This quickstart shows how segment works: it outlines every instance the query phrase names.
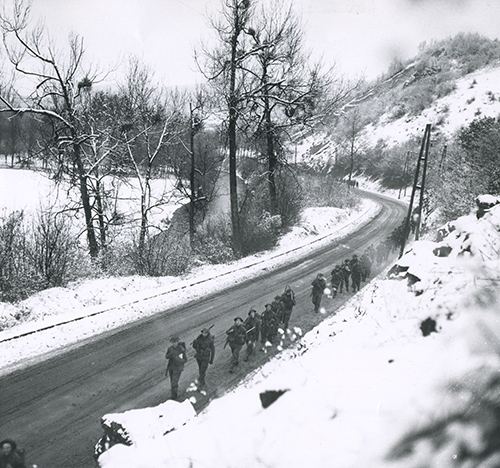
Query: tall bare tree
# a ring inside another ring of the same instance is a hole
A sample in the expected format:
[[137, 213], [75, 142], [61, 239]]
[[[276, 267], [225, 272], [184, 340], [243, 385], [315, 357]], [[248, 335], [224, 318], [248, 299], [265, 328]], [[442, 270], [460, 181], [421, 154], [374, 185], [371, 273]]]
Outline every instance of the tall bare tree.
[[165, 155], [167, 146], [177, 141], [179, 134], [182, 130], [182, 107], [181, 96], [174, 92], [166, 93], [155, 85], [151, 71], [137, 60], [132, 58], [129, 68], [125, 85], [121, 89], [124, 102], [124, 109], [121, 144], [128, 158], [138, 182], [140, 191], [140, 225], [138, 239], [138, 258], [141, 259], [145, 250], [145, 245], [149, 227], [149, 217], [152, 210], [168, 203], [173, 193], [163, 193], [156, 197], [152, 197], [152, 179], [160, 158]]
[[243, 93], [243, 85], [246, 73], [243, 66], [247, 59], [256, 52], [248, 43], [245, 31], [251, 16], [251, 0], [223, 0], [220, 20], [211, 22], [218, 41], [217, 46], [211, 51], [204, 51], [206, 62], [200, 68], [214, 88], [215, 92], [225, 104], [227, 113], [227, 128], [230, 196], [233, 249], [237, 255], [241, 250], [241, 240], [237, 183], [237, 128], [241, 107], [244, 102]]
[[72, 36], [64, 53], [57, 51], [51, 42], [45, 29], [41, 26], [30, 28], [30, 3], [22, 0], [14, 0], [10, 11], [5, 9], [0, 16], [0, 28], [3, 34], [3, 42], [6, 55], [16, 74], [22, 76], [25, 82], [31, 86], [32, 91], [20, 105], [14, 102], [5, 93], [0, 94], [1, 112], [36, 115], [50, 121], [54, 131], [54, 144], [52, 149], [60, 155], [68, 158], [70, 162], [66, 167], [74, 167], [84, 214], [89, 252], [92, 257], [97, 257], [99, 250], [93, 223], [92, 208], [88, 184], [88, 175], [82, 155], [82, 145], [91, 136], [84, 131], [80, 118], [82, 90], [96, 81], [96, 75], [82, 69], [85, 51], [83, 39], [77, 36]]
[[246, 32], [251, 36], [255, 52], [250, 62], [244, 68], [252, 76], [252, 85], [247, 87], [247, 98], [251, 104], [250, 109], [256, 124], [256, 132], [264, 138], [271, 214], [278, 214], [278, 196], [276, 182], [276, 173], [280, 163], [279, 152], [283, 138], [288, 136], [292, 129], [298, 127], [311, 126], [321, 120], [321, 113], [326, 111], [324, 102], [329, 102], [330, 107], [329, 112], [341, 101], [345, 93], [343, 87], [338, 87], [333, 95], [328, 92], [333, 82], [328, 72], [324, 72], [319, 63], [311, 63], [306, 54], [303, 42], [303, 31], [300, 21], [294, 11], [292, 3], [287, 0], [275, 0], [270, 3], [262, 4], [257, 10]]

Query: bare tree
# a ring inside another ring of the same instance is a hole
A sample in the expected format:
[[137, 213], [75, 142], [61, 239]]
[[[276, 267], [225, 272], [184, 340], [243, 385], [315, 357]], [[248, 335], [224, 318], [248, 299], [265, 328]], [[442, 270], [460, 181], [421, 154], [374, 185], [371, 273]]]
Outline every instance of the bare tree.
[[84, 131], [80, 118], [82, 90], [94, 83], [97, 78], [96, 73], [84, 72], [83, 65], [85, 50], [82, 38], [75, 36], [71, 38], [64, 54], [56, 50], [43, 27], [29, 28], [30, 14], [30, 4], [22, 0], [14, 0], [11, 11], [4, 10], [0, 16], [0, 23], [6, 55], [16, 74], [22, 76], [32, 87], [32, 91], [20, 106], [10, 99], [4, 93], [0, 94], [1, 112], [8, 112], [20, 115], [29, 114], [50, 120], [54, 134], [54, 144], [51, 149], [61, 157], [67, 157], [70, 162], [66, 167], [74, 167], [81, 200], [81, 206], [84, 213], [89, 253], [94, 258], [98, 256], [99, 246], [95, 234], [88, 183], [89, 178], [82, 155], [82, 145], [91, 136]]
[[174, 92], [166, 93], [155, 86], [151, 72], [136, 59], [132, 59], [130, 65], [125, 86], [121, 89], [124, 99], [124, 117], [127, 120], [122, 123], [122, 135], [121, 142], [137, 179], [140, 191], [140, 224], [138, 240], [138, 255], [140, 259], [145, 249], [145, 244], [149, 226], [149, 216], [152, 210], [166, 204], [172, 198], [172, 193], [163, 193], [157, 198], [152, 197], [151, 181], [154, 174], [153, 171], [162, 155], [165, 156], [166, 147], [176, 141], [180, 132], [182, 117], [181, 111], [183, 106], [180, 95]]
[[212, 51], [204, 51], [206, 61], [205, 65], [200, 68], [213, 87], [216, 93], [225, 104], [227, 113], [227, 131], [228, 147], [231, 217], [233, 250], [237, 255], [241, 250], [241, 240], [237, 184], [237, 126], [242, 104], [244, 103], [243, 92], [243, 84], [246, 73], [243, 68], [243, 64], [256, 51], [248, 47], [247, 37], [244, 33], [251, 15], [251, 0], [223, 0], [220, 21], [212, 21], [212, 27], [216, 33], [218, 44]]
[[308, 58], [303, 42], [303, 31], [300, 21], [294, 11], [292, 3], [287, 0], [276, 0], [258, 9], [252, 19], [252, 25], [247, 28], [246, 33], [251, 36], [255, 51], [250, 62], [245, 68], [252, 78], [246, 95], [250, 105], [250, 118], [256, 121], [256, 133], [264, 138], [265, 155], [267, 162], [267, 177], [270, 199], [270, 210], [272, 214], [278, 214], [278, 196], [276, 184], [276, 173], [284, 159], [280, 160], [279, 155], [283, 146], [283, 140], [290, 137], [292, 130], [316, 125], [321, 122], [324, 116], [333, 112], [347, 95], [347, 88], [340, 79], [334, 80], [333, 69], [324, 71], [320, 63], [312, 63]]

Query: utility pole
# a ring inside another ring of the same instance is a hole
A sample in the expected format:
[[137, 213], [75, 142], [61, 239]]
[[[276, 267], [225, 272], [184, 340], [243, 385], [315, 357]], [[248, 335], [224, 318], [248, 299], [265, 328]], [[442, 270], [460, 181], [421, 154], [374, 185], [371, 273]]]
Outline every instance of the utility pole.
[[[410, 231], [410, 225], [413, 212], [413, 206], [417, 189], [420, 190], [420, 195], [419, 218], [416, 229], [417, 230], [416, 239], [418, 239], [420, 228], [420, 222], [422, 214], [423, 195], [425, 187], [425, 183], [427, 166], [427, 162], [430, 142], [431, 124], [427, 124], [425, 130], [417, 162], [411, 196], [402, 236], [400, 252], [399, 258], [404, 254], [405, 247]], [[418, 184], [420, 177], [420, 171], [422, 160], [424, 163], [422, 178], [420, 185]]]
[[443, 148], [439, 165], [439, 177], [440, 179], [444, 170], [445, 163], [447, 154], [447, 145], [445, 144]]
[[415, 229], [415, 239], [419, 240], [420, 236], [420, 232], [421, 224], [423, 213], [423, 207], [425, 188], [426, 177], [428, 161], [429, 150], [430, 144], [430, 134], [431, 128], [429, 124], [429, 129], [426, 144], [425, 155], [423, 161], [423, 168], [422, 179], [420, 187], [419, 212], [418, 220], [417, 225]]
[[[406, 154], [403, 171], [403, 183], [405, 184], [404, 180], [405, 181], [408, 169], [408, 162], [410, 154], [409, 150]], [[398, 199], [400, 199], [402, 190], [403, 187], [400, 187], [398, 194]], [[406, 184], [404, 187], [404, 196], [406, 196]]]

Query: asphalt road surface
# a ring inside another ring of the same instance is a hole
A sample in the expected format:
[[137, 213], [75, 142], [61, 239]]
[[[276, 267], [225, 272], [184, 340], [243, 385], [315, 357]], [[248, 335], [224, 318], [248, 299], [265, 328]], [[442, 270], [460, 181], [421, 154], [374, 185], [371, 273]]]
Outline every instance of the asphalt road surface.
[[[374, 199], [382, 205], [382, 210], [376, 218], [355, 232], [302, 260], [238, 286], [180, 308], [169, 310], [86, 341], [82, 345], [0, 379], [0, 438], [9, 437], [15, 439], [26, 451], [27, 463], [37, 463], [40, 468], [67, 468], [94, 467], [93, 446], [102, 433], [99, 422], [102, 415], [134, 408], [157, 405], [169, 397], [169, 383], [164, 377], [165, 363], [164, 356], [170, 335], [177, 334], [187, 343], [190, 351], [189, 359], [181, 378], [181, 393], [197, 376], [197, 367], [190, 345], [202, 327], [215, 324], [212, 331], [215, 336], [216, 358], [207, 375], [208, 397], [216, 397], [235, 384], [249, 372], [269, 358], [269, 354], [259, 353], [249, 362], [242, 363], [238, 373], [228, 373], [230, 352], [227, 347], [224, 351], [225, 331], [231, 326], [235, 315], [246, 316], [249, 309], [255, 306], [260, 313], [265, 303], [270, 302], [289, 283], [296, 292], [297, 302], [289, 326], [299, 326], [306, 332], [326, 316], [313, 313], [310, 297], [310, 283], [320, 270], [329, 276], [332, 266], [348, 256], [382, 240], [403, 220], [405, 209], [401, 203], [374, 194], [364, 193], [365, 197]], [[323, 303], [330, 314], [349, 298], [351, 294], [344, 294], [337, 298]], [[201, 395], [197, 394], [199, 406], [206, 404]]]

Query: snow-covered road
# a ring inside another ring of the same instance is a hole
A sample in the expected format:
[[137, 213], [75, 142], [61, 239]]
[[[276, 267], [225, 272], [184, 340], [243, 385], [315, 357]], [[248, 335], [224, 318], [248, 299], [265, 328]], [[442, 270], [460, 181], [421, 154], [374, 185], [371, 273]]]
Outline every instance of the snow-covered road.
[[[225, 332], [236, 314], [244, 315], [252, 305], [260, 309], [289, 283], [297, 293], [298, 302], [291, 325], [299, 324], [305, 331], [316, 325], [323, 319], [312, 313], [309, 294], [310, 282], [318, 271], [328, 272], [333, 264], [370, 244], [386, 237], [404, 216], [404, 207], [396, 201], [374, 195], [367, 195], [382, 205], [382, 209], [376, 217], [353, 233], [324, 245], [309, 255], [293, 259], [273, 270], [264, 271], [252, 281], [237, 282], [218, 294], [207, 294], [190, 303], [104, 333], [96, 337], [92, 336], [67, 351], [1, 378], [2, 397], [0, 414], [2, 431], [20, 442], [38, 460], [32, 460], [41, 466], [62, 467], [92, 467], [93, 445], [100, 433], [99, 419], [105, 413], [158, 404], [166, 399], [168, 392], [164, 377], [164, 354], [169, 334], [179, 334], [188, 344], [194, 339], [201, 327], [213, 324], [218, 355], [208, 377], [210, 397], [216, 396], [238, 382], [243, 376], [265, 360], [263, 356], [242, 368], [239, 375], [228, 374], [228, 354], [222, 350]], [[182, 378], [181, 391], [196, 377], [196, 366], [191, 356]], [[327, 304], [329, 312], [340, 306], [347, 295]], [[54, 452], [54, 443], [59, 448]]]

